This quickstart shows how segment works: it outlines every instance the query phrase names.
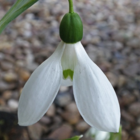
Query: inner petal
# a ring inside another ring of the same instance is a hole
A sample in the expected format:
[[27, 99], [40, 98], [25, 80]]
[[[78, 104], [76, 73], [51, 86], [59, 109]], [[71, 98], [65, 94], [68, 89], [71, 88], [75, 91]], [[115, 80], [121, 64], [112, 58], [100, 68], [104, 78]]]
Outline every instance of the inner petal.
[[76, 57], [75, 48], [77, 43], [75, 44], [66, 44], [65, 42], [65, 49], [63, 53], [63, 55], [61, 59], [61, 63], [63, 72], [63, 79], [67, 79], [69, 78], [72, 82], [74, 73], [75, 64], [77, 60]]

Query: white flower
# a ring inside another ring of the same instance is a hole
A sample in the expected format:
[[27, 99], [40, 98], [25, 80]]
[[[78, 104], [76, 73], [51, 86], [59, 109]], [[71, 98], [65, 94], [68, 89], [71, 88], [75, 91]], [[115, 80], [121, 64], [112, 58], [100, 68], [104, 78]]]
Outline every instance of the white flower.
[[24, 87], [19, 101], [18, 116], [19, 121], [19, 125], [25, 126], [27, 125], [31, 125], [37, 122], [47, 111], [50, 106], [54, 100], [58, 92], [61, 85], [69, 86], [73, 84], [74, 95], [76, 103], [78, 107], [80, 113], [86, 122], [91, 126], [102, 131], [117, 132], [119, 131], [120, 119], [120, 109], [118, 101], [115, 92], [110, 83], [106, 77], [96, 64], [91, 61], [80, 42], [73, 44], [68, 44], [61, 42], [53, 54], [35, 70], [27, 82]]

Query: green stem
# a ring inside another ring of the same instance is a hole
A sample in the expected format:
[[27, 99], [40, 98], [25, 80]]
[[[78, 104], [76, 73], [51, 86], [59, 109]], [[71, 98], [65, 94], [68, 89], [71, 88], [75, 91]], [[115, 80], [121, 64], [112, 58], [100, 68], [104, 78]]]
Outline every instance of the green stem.
[[69, 13], [74, 13], [73, 2], [72, 0], [68, 0], [69, 2]]

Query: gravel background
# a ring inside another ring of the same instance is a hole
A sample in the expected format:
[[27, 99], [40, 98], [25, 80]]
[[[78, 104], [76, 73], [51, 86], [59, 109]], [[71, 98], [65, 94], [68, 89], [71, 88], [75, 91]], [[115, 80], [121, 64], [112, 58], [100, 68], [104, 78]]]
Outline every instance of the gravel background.
[[[68, 5], [67, 0], [41, 0], [30, 8], [11, 23], [9, 25], [0, 37], [0, 140], [37, 140], [56, 139], [60, 140], [68, 138], [71, 136], [83, 134], [90, 128], [82, 119], [77, 109], [73, 96], [72, 88], [61, 87], [61, 88], [53, 104], [43, 118], [37, 124], [27, 127], [21, 127], [17, 125], [17, 113], [18, 101], [22, 88], [32, 72], [34, 71], [36, 67], [49, 57], [54, 51], [60, 41], [59, 32], [59, 25], [63, 16], [68, 10]], [[122, 140], [140, 140], [140, 0], [75, 0], [75, 9], [81, 17], [84, 25], [84, 34], [82, 42], [91, 59], [100, 67], [109, 79], [116, 91], [120, 103], [122, 114], [121, 122], [123, 129], [123, 136]], [[0, 0], [0, 19], [15, 1], [16, 0]], [[89, 139], [84, 137], [83, 140]]]

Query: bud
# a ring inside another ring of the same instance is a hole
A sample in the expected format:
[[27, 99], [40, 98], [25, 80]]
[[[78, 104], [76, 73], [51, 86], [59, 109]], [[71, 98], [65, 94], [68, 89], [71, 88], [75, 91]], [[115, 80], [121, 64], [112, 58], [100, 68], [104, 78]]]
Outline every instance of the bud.
[[81, 41], [83, 36], [83, 25], [80, 17], [77, 13], [73, 12], [71, 13], [69, 13], [65, 14], [65, 15], [62, 20], [60, 24], [60, 36], [62, 40], [66, 43], [75, 43]]

